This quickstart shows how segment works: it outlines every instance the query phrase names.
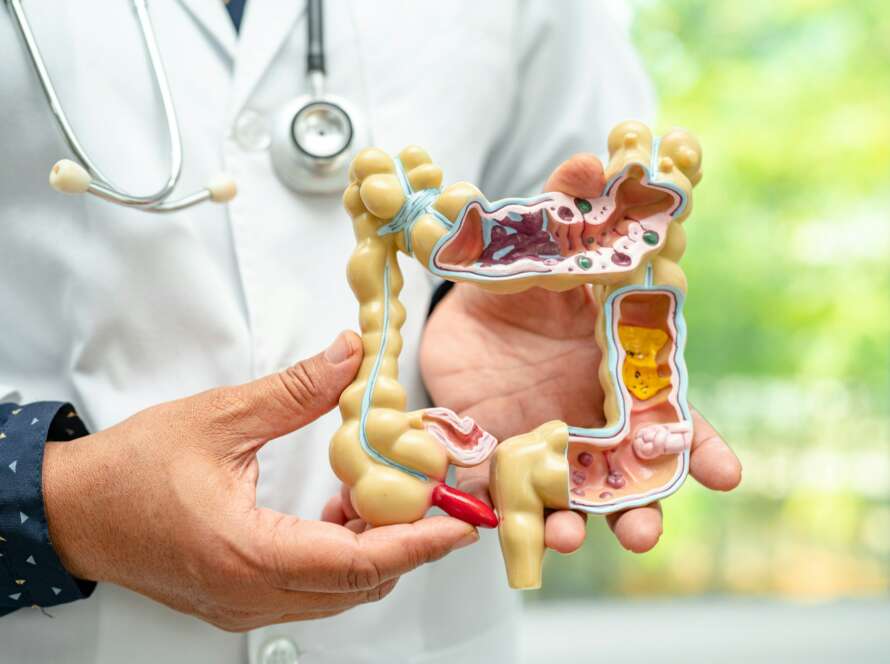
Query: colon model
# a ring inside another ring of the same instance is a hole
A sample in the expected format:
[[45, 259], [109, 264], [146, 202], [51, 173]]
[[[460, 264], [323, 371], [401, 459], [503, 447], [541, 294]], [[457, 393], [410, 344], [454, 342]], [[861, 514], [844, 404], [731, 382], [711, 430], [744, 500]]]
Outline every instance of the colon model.
[[[434, 505], [475, 525], [498, 526], [510, 586], [517, 588], [539, 587], [544, 549], [544, 509], [573, 509], [602, 514], [650, 503], [675, 492], [687, 475], [692, 426], [686, 399], [687, 376], [683, 359], [685, 332], [682, 309], [687, 283], [678, 262], [686, 247], [682, 221], [688, 216], [691, 190], [700, 177], [701, 150], [692, 135], [677, 129], [656, 141], [642, 123], [624, 122], [610, 133], [606, 188], [598, 199], [576, 199], [559, 193], [490, 203], [469, 183], [456, 183], [439, 192], [443, 173], [421, 148], [405, 148], [396, 161], [375, 148], [357, 155], [343, 202], [353, 221], [357, 245], [349, 261], [348, 279], [359, 303], [364, 359], [356, 379], [343, 393], [339, 402], [343, 423], [331, 442], [330, 457], [335, 474], [351, 488], [351, 500], [359, 515], [374, 526], [418, 520]], [[576, 287], [589, 288], [602, 358], [598, 377], [604, 389], [606, 425], [591, 429], [556, 420], [499, 443], [470, 420], [441, 407], [405, 412], [406, 397], [396, 375], [405, 310], [397, 298], [403, 283], [396, 254], [410, 254], [434, 274], [453, 281], [465, 281], [495, 292], [517, 292], [536, 286], [558, 291]], [[448, 465], [476, 465], [492, 456], [491, 494], [498, 516], [481, 502], [446, 485]], [[404, 205], [419, 205], [410, 218], [404, 219]]]

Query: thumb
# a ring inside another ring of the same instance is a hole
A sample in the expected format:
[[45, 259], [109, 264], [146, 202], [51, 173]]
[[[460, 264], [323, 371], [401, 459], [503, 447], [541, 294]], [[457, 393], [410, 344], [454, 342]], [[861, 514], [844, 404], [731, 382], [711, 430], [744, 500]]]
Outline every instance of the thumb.
[[343, 331], [326, 350], [276, 373], [239, 386], [216, 390], [216, 410], [226, 410], [223, 414], [226, 432], [240, 438], [265, 442], [296, 430], [312, 422], [332, 409], [337, 403], [341, 393], [355, 377], [362, 358], [362, 345], [360, 337], [352, 331]]
[[591, 154], [576, 154], [559, 166], [550, 176], [545, 184], [544, 191], [555, 191], [578, 197], [595, 197], [601, 195], [605, 184], [605, 178], [602, 164], [598, 158]]

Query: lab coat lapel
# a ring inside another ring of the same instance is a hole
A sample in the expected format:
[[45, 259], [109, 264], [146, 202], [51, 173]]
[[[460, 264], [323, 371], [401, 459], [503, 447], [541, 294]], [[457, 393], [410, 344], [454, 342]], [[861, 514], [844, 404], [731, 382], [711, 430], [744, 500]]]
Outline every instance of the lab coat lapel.
[[179, 0], [194, 20], [203, 27], [208, 36], [230, 59], [235, 60], [236, 33], [230, 17], [227, 12], [223, 0]]
[[[230, 119], [234, 118], [244, 105], [274, 59], [282, 44], [295, 28], [299, 18], [305, 14], [305, 2], [298, 0], [248, 0], [242, 22], [238, 45], [233, 96], [230, 110]], [[294, 66], [295, 73], [302, 70], [298, 67]]]

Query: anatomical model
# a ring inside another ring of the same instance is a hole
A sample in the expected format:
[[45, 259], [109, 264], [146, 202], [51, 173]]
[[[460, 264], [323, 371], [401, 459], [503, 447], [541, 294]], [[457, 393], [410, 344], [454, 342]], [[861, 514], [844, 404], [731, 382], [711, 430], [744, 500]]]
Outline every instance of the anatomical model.
[[[498, 526], [510, 586], [517, 588], [540, 587], [544, 544], [544, 509], [551, 508], [606, 514], [653, 502], [676, 492], [687, 475], [693, 425], [686, 400], [687, 377], [683, 356], [686, 330], [682, 313], [687, 280], [678, 264], [686, 245], [682, 222], [690, 211], [691, 188], [700, 180], [701, 150], [694, 136], [675, 129], [658, 140], [639, 122], [624, 122], [610, 132], [607, 182], [601, 196], [590, 200], [553, 192], [527, 199], [488, 200], [470, 183], [457, 183], [441, 190], [442, 172], [419, 147], [405, 148], [395, 160], [376, 148], [363, 151], [354, 160], [343, 202], [353, 221], [357, 245], [348, 263], [348, 279], [359, 303], [364, 359], [355, 381], [341, 394], [340, 405], [343, 423], [331, 442], [330, 457], [335, 474], [350, 488], [351, 502], [360, 516], [373, 526], [419, 520], [434, 505], [475, 525]], [[398, 382], [397, 369], [405, 311], [398, 298], [402, 285], [398, 251], [416, 259], [435, 276], [506, 294], [537, 287], [559, 292], [581, 286], [590, 289], [596, 304], [597, 340], [603, 355], [598, 377], [605, 392], [606, 426], [591, 429], [556, 420], [499, 443], [471, 420], [442, 407], [405, 412], [406, 395]], [[498, 517], [486, 504], [445, 484], [449, 465], [471, 466], [492, 456], [490, 491]]]

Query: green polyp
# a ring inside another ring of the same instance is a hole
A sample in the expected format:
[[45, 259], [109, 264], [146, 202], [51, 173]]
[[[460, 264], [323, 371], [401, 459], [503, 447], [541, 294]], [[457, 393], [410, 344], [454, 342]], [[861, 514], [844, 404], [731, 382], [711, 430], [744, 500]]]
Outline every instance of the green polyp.
[[591, 268], [593, 264], [592, 260], [588, 257], [584, 255], [580, 255], [576, 257], [576, 263], [581, 269], [587, 270]]
[[574, 200], [575, 204], [579, 210], [582, 214], [586, 214], [592, 210], [592, 204], [588, 200], [581, 198], [575, 198]]
[[659, 236], [657, 232], [653, 231], [646, 231], [643, 235], [643, 239], [647, 244], [652, 245], [656, 245], [659, 240]]

